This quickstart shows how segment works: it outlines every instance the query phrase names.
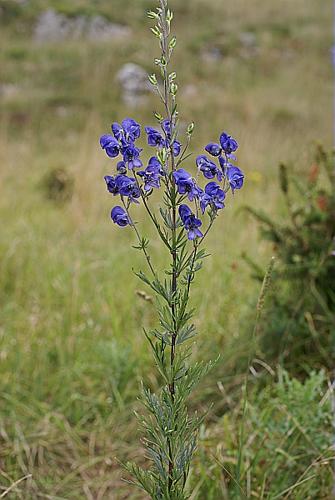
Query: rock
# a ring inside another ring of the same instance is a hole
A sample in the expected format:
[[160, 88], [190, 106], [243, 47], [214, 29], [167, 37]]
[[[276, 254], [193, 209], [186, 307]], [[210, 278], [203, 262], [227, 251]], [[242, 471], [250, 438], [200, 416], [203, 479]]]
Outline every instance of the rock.
[[251, 32], [241, 32], [239, 35], [239, 41], [241, 46], [239, 52], [241, 56], [247, 59], [249, 59], [255, 57], [259, 54], [259, 47], [257, 43], [257, 38], [255, 34]]
[[213, 46], [207, 48], [202, 51], [202, 57], [205, 62], [213, 63], [218, 62], [223, 59], [223, 54], [222, 50], [218, 47], [217, 46]]
[[57, 13], [55, 11], [50, 9], [42, 13], [38, 18], [34, 31], [34, 39], [39, 42], [46, 41], [60, 41], [64, 39], [68, 36], [69, 32], [69, 27], [67, 19], [65, 16]]
[[77, 39], [86, 38], [95, 41], [103, 41], [128, 36], [131, 34], [130, 28], [122, 25], [111, 23], [105, 18], [101, 16], [88, 17], [86, 16], [78, 16], [70, 18], [51, 9], [40, 14], [35, 27], [33, 37], [38, 42], [49, 42], [61, 41], [67, 39]]
[[257, 40], [256, 35], [252, 32], [241, 32], [239, 36], [239, 40], [242, 46], [247, 49], [252, 49], [256, 47], [257, 45]]
[[131, 31], [129, 27], [113, 23], [109, 23], [104, 17], [100, 16], [96, 16], [92, 18], [90, 23], [89, 23], [87, 35], [89, 39], [94, 40], [109, 40], [115, 38], [125, 37], [131, 34]]
[[9, 83], [7, 84], [3, 83], [5, 84], [0, 84], [0, 98], [4, 99], [4, 100], [13, 98], [17, 97], [20, 93], [21, 90], [19, 86]]
[[142, 103], [145, 99], [145, 94], [152, 89], [148, 81], [148, 77], [146, 71], [140, 66], [136, 64], [132, 63], [126, 63], [119, 71], [116, 76], [117, 80], [121, 86], [123, 93], [123, 99], [126, 104], [131, 106], [135, 106]]

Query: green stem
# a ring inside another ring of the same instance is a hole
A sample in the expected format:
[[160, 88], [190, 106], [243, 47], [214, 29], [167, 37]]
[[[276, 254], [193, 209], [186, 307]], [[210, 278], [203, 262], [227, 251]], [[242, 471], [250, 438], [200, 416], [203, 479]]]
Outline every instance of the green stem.
[[136, 172], [134, 172], [134, 177], [138, 188], [140, 192], [142, 201], [147, 212], [154, 225], [155, 226], [160, 237], [163, 242], [169, 249], [171, 252], [171, 248], [169, 244], [169, 243], [162, 232], [160, 225], [158, 224], [156, 220], [153, 216], [149, 207], [147, 203], [147, 201], [144, 195], [137, 177]]
[[[171, 342], [170, 359], [170, 366], [171, 380], [169, 386], [169, 390], [172, 402], [174, 402], [175, 396], [175, 380], [173, 371], [176, 352], [177, 327], [176, 322], [176, 306], [175, 302], [178, 288], [177, 267], [176, 232], [177, 211], [176, 200], [176, 188], [173, 176], [171, 176], [171, 217], [172, 221], [171, 238], [172, 271], [171, 289], [172, 293], [171, 312], [173, 320], [173, 329]], [[169, 104], [169, 90], [168, 69], [169, 58], [168, 45], [169, 29], [166, 17], [166, 13], [167, 6], [165, 0], [160, 0], [162, 10], [160, 19], [161, 21], [162, 37], [161, 44], [162, 52], [165, 62], [163, 69], [163, 101], [165, 109], [171, 128], [171, 135], [173, 135], [173, 118]], [[169, 458], [168, 471], [168, 490], [171, 494], [173, 483], [173, 475], [175, 467], [171, 436], [167, 438]], [[170, 153], [172, 172], [175, 170], [175, 164], [172, 143], [170, 146]]]
[[154, 276], [157, 280], [157, 276], [155, 271], [152, 265], [150, 256], [145, 248], [142, 243], [142, 239], [140, 235], [134, 222], [133, 222], [129, 212], [128, 208], [125, 203], [123, 197], [121, 197], [121, 199], [129, 219], [131, 227], [134, 229], [136, 235], [140, 246], [144, 254], [148, 264], [149, 268]]

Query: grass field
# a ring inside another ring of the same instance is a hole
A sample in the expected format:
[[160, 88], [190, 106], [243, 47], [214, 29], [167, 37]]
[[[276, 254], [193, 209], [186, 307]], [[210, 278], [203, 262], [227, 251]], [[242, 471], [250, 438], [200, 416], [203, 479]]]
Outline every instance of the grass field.
[[[99, 149], [98, 138], [108, 130], [111, 122], [129, 116], [151, 125], [158, 101], [150, 94], [145, 103], [131, 110], [124, 105], [115, 75], [124, 62], [136, 62], [151, 72], [156, 51], [144, 12], [153, 2], [133, 0], [55, 2], [31, 0], [26, 7], [6, 0], [2, 6], [0, 37], [0, 197], [1, 224], [0, 247], [0, 485], [4, 490], [21, 477], [32, 474], [9, 493], [9, 499], [130, 499], [143, 498], [122, 481], [116, 457], [143, 460], [137, 428], [132, 412], [136, 406], [141, 377], [155, 388], [158, 382], [141, 328], [155, 322], [153, 305], [138, 295], [143, 286], [130, 271], [143, 266], [141, 255], [130, 249], [132, 233], [115, 229], [108, 216], [113, 200], [106, 194], [102, 176], [110, 172], [110, 162]], [[182, 121], [196, 121], [192, 150], [198, 153], [209, 140], [215, 140], [224, 128], [239, 139], [239, 163], [246, 175], [246, 186], [228, 206], [206, 246], [212, 255], [199, 275], [193, 298], [199, 335], [195, 355], [208, 358], [221, 354], [219, 365], [207, 379], [191, 404], [203, 409], [214, 403], [201, 437], [200, 448], [191, 482], [192, 498], [218, 500], [227, 496], [219, 456], [225, 462], [237, 439], [242, 408], [235, 403], [241, 396], [245, 359], [252, 340], [254, 309], [259, 291], [240, 255], [245, 251], [266, 269], [272, 250], [258, 239], [256, 223], [239, 209], [245, 205], [266, 209], [270, 215], [283, 213], [277, 182], [277, 163], [284, 161], [304, 175], [316, 140], [328, 147], [332, 145], [332, 69], [330, 59], [332, 40], [332, 0], [253, 0], [191, 0], [187, 2], [170, 1], [175, 12], [178, 43], [175, 62], [180, 88]], [[102, 13], [111, 20], [131, 25], [132, 34], [125, 40], [108, 43], [69, 42], [40, 45], [32, 41], [32, 27], [38, 13], [50, 5], [70, 15]], [[330, 410], [319, 389], [328, 385], [324, 377], [301, 403], [314, 410], [305, 424], [326, 437], [330, 427]], [[314, 479], [282, 494], [281, 498], [331, 498], [329, 463], [324, 466], [320, 458]], [[64, 168], [75, 181], [72, 200], [59, 205], [48, 198], [42, 186], [46, 174], [56, 168]], [[282, 474], [285, 463], [278, 461], [276, 471], [283, 475], [275, 490], [262, 497], [262, 462], [258, 466], [250, 487], [250, 498], [274, 498], [301, 479]], [[262, 421], [264, 398], [274, 402], [280, 391], [270, 379], [268, 393], [251, 403], [254, 421]], [[250, 50], [241, 43], [241, 33], [253, 33], [257, 50]], [[223, 54], [217, 61], [205, 56], [212, 47]], [[152, 243], [156, 262], [163, 262], [159, 246]], [[307, 454], [311, 464], [317, 458], [318, 442], [312, 455]], [[273, 366], [269, 378], [276, 379], [277, 367]], [[302, 395], [302, 386], [291, 388]], [[293, 450], [287, 461], [297, 459]], [[229, 498], [241, 498], [238, 492]]]

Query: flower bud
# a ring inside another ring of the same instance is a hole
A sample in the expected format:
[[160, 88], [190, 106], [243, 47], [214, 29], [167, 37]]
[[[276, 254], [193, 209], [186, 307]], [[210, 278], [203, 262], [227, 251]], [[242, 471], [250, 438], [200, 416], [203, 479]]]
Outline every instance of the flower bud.
[[157, 84], [157, 78], [155, 74], [150, 74], [152, 75], [148, 75], [149, 82], [153, 85], [156, 86]]
[[177, 41], [176, 37], [175, 36], [170, 40], [169, 45], [169, 46], [172, 50], [173, 49], [176, 47]]
[[194, 122], [193, 122], [189, 124], [187, 128], [187, 133], [188, 135], [192, 135], [194, 130], [195, 126]]
[[165, 118], [159, 113], [157, 112], [154, 112], [154, 115], [156, 119], [160, 122]]
[[148, 18], [152, 19], [156, 19], [158, 18], [158, 14], [152, 11], [148, 11], [147, 14]]
[[169, 24], [172, 21], [173, 17], [173, 12], [169, 9], [167, 10], [166, 19]]
[[154, 27], [152, 27], [150, 28], [152, 32], [157, 38], [161, 38], [161, 33], [160, 29], [156, 26]]

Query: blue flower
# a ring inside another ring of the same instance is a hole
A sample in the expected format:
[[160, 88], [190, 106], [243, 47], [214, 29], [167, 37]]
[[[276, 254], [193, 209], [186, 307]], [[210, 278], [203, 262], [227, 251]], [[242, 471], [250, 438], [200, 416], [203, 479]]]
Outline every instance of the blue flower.
[[219, 157], [219, 161], [222, 171], [224, 175], [226, 174], [226, 170], [230, 167], [234, 167], [234, 165], [233, 164], [229, 162], [228, 158], [233, 160], [237, 160], [236, 159], [235, 155], [230, 154], [226, 156], [228, 157], [221, 156]]
[[142, 150], [136, 147], [132, 144], [129, 144], [122, 148], [123, 159], [126, 164], [127, 164], [129, 169], [131, 170], [134, 168], [138, 168], [143, 166], [142, 162], [139, 158], [140, 154]]
[[161, 125], [163, 130], [164, 130], [170, 140], [171, 136], [171, 123], [169, 119], [166, 119], [162, 121]]
[[217, 175], [219, 181], [223, 180], [222, 179], [222, 173], [219, 169], [215, 163], [210, 160], [204, 155], [201, 155], [197, 157], [196, 162], [197, 166], [202, 173], [203, 173], [205, 178], [210, 179], [212, 179]]
[[[101, 146], [109, 157], [114, 158], [118, 156], [121, 150], [123, 155], [130, 158], [124, 159], [128, 164], [129, 168], [139, 167], [143, 165], [138, 159], [140, 150], [134, 146], [134, 141], [140, 137], [141, 130], [139, 125], [135, 120], [128, 118], [122, 121], [122, 127], [119, 123], [115, 122], [111, 126], [114, 137], [111, 135], [105, 135], [101, 136], [100, 141]], [[131, 163], [134, 158], [135, 162]]]
[[238, 167], [234, 166], [229, 166], [227, 169], [227, 177], [233, 193], [235, 189], [241, 189], [243, 185], [244, 181], [244, 175], [243, 173]]
[[[171, 148], [171, 122], [167, 119], [161, 123], [162, 128], [166, 135], [165, 139], [162, 134], [158, 131], [152, 127], [144, 127], [148, 137], [148, 145], [153, 147], [164, 148], [162, 147]], [[181, 145], [179, 141], [175, 140], [172, 145], [172, 151], [174, 156], [177, 157], [180, 153], [181, 149]]]
[[236, 140], [231, 137], [231, 136], [224, 132], [223, 132], [220, 137], [220, 143], [223, 150], [226, 154], [230, 154], [238, 149], [238, 144]]
[[123, 174], [120, 174], [115, 177], [108, 175], [104, 177], [108, 191], [115, 196], [119, 194], [122, 196], [128, 197], [130, 202], [138, 203], [137, 198], [141, 197], [140, 196], [140, 191], [134, 178], [130, 178]]
[[192, 214], [192, 210], [187, 206], [189, 205], [181, 204], [179, 208], [179, 214], [182, 221], [184, 224], [184, 222], [188, 216], [189, 216]]
[[111, 127], [115, 138], [119, 141], [124, 145], [127, 143], [133, 143], [140, 137], [141, 131], [140, 125], [134, 120], [130, 118], [126, 118], [126, 119], [122, 121], [122, 125], [116, 122], [113, 123]]
[[182, 221], [184, 227], [188, 233], [188, 239], [193, 240], [196, 238], [203, 236], [202, 232], [198, 229], [202, 224], [201, 220], [196, 217], [188, 206], [184, 204], [179, 206], [179, 214]]
[[218, 210], [224, 208], [225, 192], [221, 188], [216, 182], [211, 182], [206, 185], [204, 193], [200, 197], [200, 206], [203, 214], [207, 206], [211, 205], [214, 210]]
[[131, 140], [129, 141], [133, 142], [140, 137], [141, 131], [140, 125], [134, 120], [130, 118], [127, 118], [122, 121], [122, 127], [124, 131], [126, 136], [126, 140]]
[[112, 210], [111, 213], [111, 217], [114, 223], [120, 226], [120, 227], [124, 227], [131, 224], [131, 222], [126, 212], [123, 208], [119, 206], [115, 206]]
[[181, 151], [181, 143], [179, 141], [175, 140], [173, 143], [172, 147], [173, 151], [173, 155], [176, 157], [179, 156], [179, 155]]
[[144, 171], [138, 171], [138, 175], [142, 177], [144, 182], [144, 190], [149, 191], [153, 188], [160, 188], [160, 178], [163, 174], [160, 162], [158, 161], [156, 157], [152, 157], [149, 161], [148, 165]]
[[[166, 143], [166, 147], [169, 148], [171, 143], [172, 132], [172, 128], [171, 123], [169, 119], [166, 119], [162, 121], [161, 126], [165, 133], [167, 138]], [[174, 140], [173, 144], [172, 145], [173, 154], [175, 157], [179, 156], [179, 155], [181, 151], [181, 144], [178, 140]]]
[[209, 143], [205, 148], [206, 151], [213, 156], [217, 157], [218, 156], [220, 155], [221, 151], [221, 147], [219, 144], [215, 143]]
[[127, 170], [127, 167], [125, 162], [123, 161], [121, 161], [117, 163], [117, 171], [121, 174], [126, 174]]
[[115, 195], [119, 194], [119, 189], [116, 182], [116, 179], [112, 176], [107, 175], [107, 176], [104, 177], [104, 179], [106, 183], [107, 189], [111, 194]]
[[165, 141], [161, 133], [155, 129], [151, 127], [145, 127], [145, 132], [147, 133], [148, 139], [148, 145], [151, 146], [155, 147], [159, 147], [161, 148], [165, 146]]
[[105, 150], [106, 154], [111, 158], [117, 157], [120, 151], [120, 147], [118, 141], [111, 135], [104, 135], [100, 137], [100, 143], [101, 147]]
[[224, 156], [220, 156], [219, 158], [219, 162], [223, 172], [225, 172], [225, 168], [226, 168], [230, 165], [231, 165]]
[[183, 169], [179, 169], [173, 173], [173, 177], [178, 189], [178, 194], [187, 194], [190, 201], [192, 201], [196, 198], [198, 198], [202, 191], [197, 185], [195, 181], [189, 173]]
[[119, 123], [115, 122], [114, 122], [111, 127], [113, 133], [115, 138], [119, 141], [121, 140], [121, 139], [124, 135], [124, 131], [122, 127]]
[[116, 186], [120, 195], [123, 196], [128, 197], [129, 201], [132, 202], [138, 203], [137, 198], [141, 197], [140, 196], [140, 191], [134, 178], [131, 178], [121, 174], [121, 175], [116, 176], [115, 180], [116, 184]]

